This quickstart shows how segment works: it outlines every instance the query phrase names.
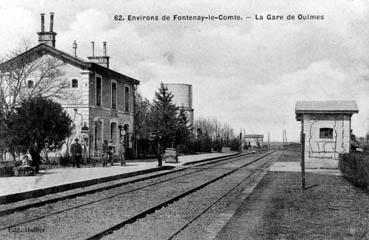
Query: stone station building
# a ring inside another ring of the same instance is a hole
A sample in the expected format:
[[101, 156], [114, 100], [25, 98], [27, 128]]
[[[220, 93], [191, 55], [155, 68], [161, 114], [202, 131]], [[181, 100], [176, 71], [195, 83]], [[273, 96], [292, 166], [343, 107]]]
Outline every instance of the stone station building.
[[[0, 74], [3, 76], [7, 74], [7, 69], [12, 66], [12, 62], [27, 59], [31, 61], [54, 58], [63, 63], [60, 69], [63, 73], [62, 77], [56, 81], [68, 79], [69, 83], [69, 87], [65, 98], [53, 99], [61, 104], [71, 117], [74, 122], [75, 130], [69, 141], [70, 145], [75, 138], [79, 138], [86, 147], [89, 156], [96, 155], [101, 152], [103, 140], [111, 141], [116, 146], [116, 150], [119, 150], [119, 141], [124, 138], [127, 151], [131, 151], [133, 141], [132, 137], [133, 133], [134, 115], [134, 99], [135, 91], [139, 81], [109, 68], [109, 63], [110, 57], [106, 55], [106, 42], [103, 43], [103, 56], [95, 56], [94, 45], [92, 41], [92, 55], [87, 60], [77, 57], [77, 42], [73, 43], [74, 54], [69, 54], [55, 48], [57, 33], [53, 31], [54, 14], [50, 12], [50, 31], [45, 31], [45, 21], [44, 14], [41, 14], [41, 30], [38, 34], [39, 38], [39, 44], [8, 61], [0, 65]], [[34, 78], [30, 77], [25, 84], [25, 88], [32, 88], [36, 86]]]

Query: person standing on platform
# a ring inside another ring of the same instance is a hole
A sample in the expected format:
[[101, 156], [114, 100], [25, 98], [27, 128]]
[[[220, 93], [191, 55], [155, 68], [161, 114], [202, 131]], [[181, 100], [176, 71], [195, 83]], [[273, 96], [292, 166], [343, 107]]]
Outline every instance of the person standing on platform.
[[161, 167], [162, 165], [163, 152], [163, 148], [161, 144], [159, 143], [161, 142], [158, 143], [157, 152], [158, 166]]
[[109, 151], [107, 139], [106, 141], [105, 139], [102, 145], [102, 166], [107, 166], [108, 152]]
[[32, 146], [30, 147], [29, 152], [31, 156], [32, 159], [31, 166], [35, 168], [35, 173], [39, 173], [39, 166], [41, 162], [41, 158], [40, 153], [41, 151], [38, 145], [38, 142], [35, 140]]
[[71, 145], [70, 153], [71, 152], [73, 163], [73, 167], [77, 166], [77, 168], [80, 168], [80, 163], [82, 155], [82, 151], [83, 151], [81, 144], [79, 142], [78, 138], [76, 138], [75, 141], [76, 142]]
[[122, 141], [121, 144], [119, 151], [119, 155], [121, 163], [121, 166], [125, 166], [126, 165], [125, 152], [124, 141]]

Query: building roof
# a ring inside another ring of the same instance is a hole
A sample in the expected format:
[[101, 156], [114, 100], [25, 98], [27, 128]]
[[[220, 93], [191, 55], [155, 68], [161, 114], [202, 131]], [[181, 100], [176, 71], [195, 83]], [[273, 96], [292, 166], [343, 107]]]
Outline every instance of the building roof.
[[296, 119], [301, 120], [302, 115], [305, 114], [349, 114], [351, 115], [359, 112], [358, 107], [356, 101], [350, 100], [352, 101], [298, 101], [295, 106]]
[[61, 60], [77, 67], [84, 70], [88, 70], [95, 71], [99, 73], [117, 80], [123, 79], [134, 84], [139, 84], [139, 81], [135, 79], [115, 71], [95, 63], [83, 60], [83, 59], [76, 57], [57, 49], [47, 45], [43, 43], [41, 43], [28, 50], [5, 62], [0, 64], [0, 71], [6, 72], [8, 69], [13, 67], [15, 65], [12, 63], [19, 61], [19, 60], [24, 61], [31, 61], [44, 55], [48, 54]]
[[244, 138], [264, 138], [264, 135], [260, 134], [246, 134], [245, 133]]

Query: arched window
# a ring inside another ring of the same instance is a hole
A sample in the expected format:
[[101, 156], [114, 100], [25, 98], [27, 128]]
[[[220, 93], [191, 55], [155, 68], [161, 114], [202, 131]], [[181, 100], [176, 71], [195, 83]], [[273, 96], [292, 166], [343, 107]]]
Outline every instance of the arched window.
[[129, 91], [129, 88], [127, 87], [125, 87], [125, 111], [128, 112], [129, 112], [129, 100], [130, 98], [129, 93], [130, 95]]
[[110, 137], [112, 141], [113, 144], [116, 144], [117, 143], [118, 131], [117, 127], [117, 123], [113, 122], [112, 122], [110, 127], [112, 128], [110, 129], [111, 131]]
[[31, 80], [30, 79], [27, 83], [27, 88], [33, 88], [34, 86], [34, 82]]
[[319, 134], [320, 138], [327, 139], [333, 139], [333, 129], [331, 128], [320, 128], [320, 130]]
[[115, 110], [117, 105], [116, 103], [117, 101], [117, 86], [116, 82], [112, 82], [111, 85], [111, 97], [112, 109]]
[[102, 90], [102, 81], [101, 77], [96, 77], [96, 106], [101, 106]]
[[72, 88], [78, 88], [78, 80], [76, 79], [72, 79]]

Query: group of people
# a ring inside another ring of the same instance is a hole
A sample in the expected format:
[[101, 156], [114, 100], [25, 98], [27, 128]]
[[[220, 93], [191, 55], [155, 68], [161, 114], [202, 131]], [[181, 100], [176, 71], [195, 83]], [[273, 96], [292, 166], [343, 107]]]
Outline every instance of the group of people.
[[[112, 167], [114, 164], [113, 153], [114, 155], [114, 148], [112, 143], [108, 144], [107, 140], [106, 139], [102, 145], [102, 154], [101, 158], [103, 167], [104, 166], [106, 166], [109, 161]], [[71, 146], [70, 151], [72, 158], [73, 163], [73, 167], [75, 167], [79, 168], [82, 157], [82, 154], [83, 150], [81, 145], [79, 142], [78, 138], [76, 138], [74, 143]], [[122, 166], [126, 165], [124, 144], [121, 144], [121, 146], [118, 153], [121, 163]]]

